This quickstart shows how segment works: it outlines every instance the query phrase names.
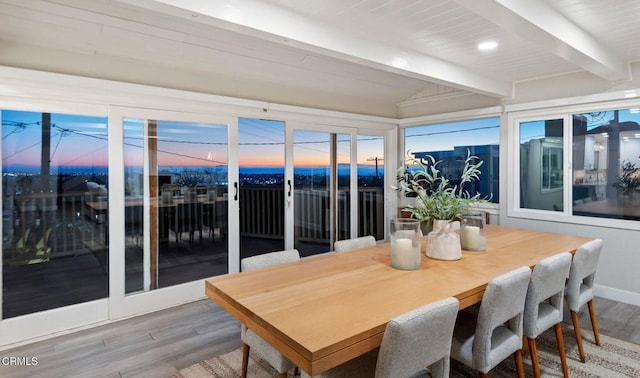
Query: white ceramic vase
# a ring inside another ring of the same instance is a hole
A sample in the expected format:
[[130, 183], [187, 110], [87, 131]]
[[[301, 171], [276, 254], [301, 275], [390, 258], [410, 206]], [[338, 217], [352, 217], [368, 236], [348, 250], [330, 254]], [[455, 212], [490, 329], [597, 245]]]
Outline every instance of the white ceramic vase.
[[461, 247], [459, 235], [454, 231], [454, 223], [447, 220], [434, 220], [432, 231], [427, 235], [426, 252], [426, 256], [431, 258], [443, 260], [459, 260], [462, 256]]

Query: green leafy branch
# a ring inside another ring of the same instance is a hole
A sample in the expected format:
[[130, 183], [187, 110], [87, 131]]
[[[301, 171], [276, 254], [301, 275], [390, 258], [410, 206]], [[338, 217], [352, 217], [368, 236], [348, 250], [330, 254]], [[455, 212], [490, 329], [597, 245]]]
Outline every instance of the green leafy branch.
[[415, 158], [408, 150], [405, 160], [405, 165], [398, 170], [397, 178], [399, 185], [398, 190], [404, 195], [408, 195], [416, 198], [413, 204], [407, 206], [403, 210], [410, 213], [413, 218], [429, 222], [439, 219], [449, 220], [451, 221], [460, 219], [463, 214], [476, 204], [487, 201], [487, 198], [481, 198], [480, 193], [470, 194], [465, 188], [465, 184], [478, 180], [481, 173], [480, 168], [483, 163], [478, 157], [472, 155], [468, 149], [458, 186], [452, 185], [451, 180], [443, 175], [439, 167], [443, 161], [436, 161], [434, 157], [429, 155], [422, 159]]

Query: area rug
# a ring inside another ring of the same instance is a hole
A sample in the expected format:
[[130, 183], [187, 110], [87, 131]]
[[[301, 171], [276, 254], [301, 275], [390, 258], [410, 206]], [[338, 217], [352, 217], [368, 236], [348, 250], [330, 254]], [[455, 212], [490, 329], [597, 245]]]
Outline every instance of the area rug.
[[[579, 361], [577, 347], [572, 326], [563, 323], [563, 332], [569, 368], [569, 376], [574, 377], [640, 377], [640, 345], [601, 335], [602, 347], [597, 347], [594, 343], [593, 333], [586, 330], [582, 331], [586, 360], [584, 364]], [[230, 378], [240, 377], [242, 353], [240, 348], [231, 352], [193, 365], [181, 370], [176, 374], [176, 378], [202, 378], [215, 377]], [[537, 344], [541, 369], [543, 377], [562, 377], [561, 366], [554, 333], [552, 328], [537, 339]], [[276, 371], [263, 360], [252, 355], [249, 364], [248, 378], [269, 378], [277, 376]], [[491, 377], [515, 377], [516, 373], [513, 358], [509, 358], [489, 372]], [[477, 377], [478, 373], [452, 360], [450, 377]], [[529, 377], [533, 376], [529, 355], [525, 355], [523, 359], [525, 364], [525, 375]], [[295, 377], [291, 371], [288, 377]]]

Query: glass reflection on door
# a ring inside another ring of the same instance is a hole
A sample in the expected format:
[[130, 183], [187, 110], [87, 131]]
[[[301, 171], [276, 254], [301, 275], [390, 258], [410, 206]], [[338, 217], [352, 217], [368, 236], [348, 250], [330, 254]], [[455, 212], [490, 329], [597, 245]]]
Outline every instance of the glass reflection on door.
[[294, 181], [294, 246], [304, 256], [330, 251], [332, 242], [331, 180], [334, 171], [331, 166], [331, 141], [332, 133], [295, 130], [293, 145]]
[[536, 120], [520, 122], [519, 126], [520, 138], [520, 208], [556, 211], [560, 212], [564, 211], [563, 156], [564, 140], [563, 131], [564, 119], [549, 119], [547, 120]]
[[100, 116], [2, 110], [2, 230], [2, 318], [6, 319], [104, 298], [109, 296], [108, 277], [109, 249], [105, 242], [105, 222], [108, 216], [107, 199], [109, 194], [108, 181], [108, 165], [107, 118]]
[[124, 119], [125, 180], [125, 284], [127, 293], [150, 290], [188, 282], [228, 272], [227, 211], [228, 175], [228, 148], [227, 125], [158, 120]]

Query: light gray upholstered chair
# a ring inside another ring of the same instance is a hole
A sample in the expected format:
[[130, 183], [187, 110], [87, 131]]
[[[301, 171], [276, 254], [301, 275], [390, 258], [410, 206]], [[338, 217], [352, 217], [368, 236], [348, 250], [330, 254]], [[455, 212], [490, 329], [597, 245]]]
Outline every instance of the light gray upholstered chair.
[[482, 299], [477, 315], [470, 312], [461, 311], [458, 315], [452, 341], [451, 357], [460, 362], [480, 372], [482, 377], [487, 377], [490, 370], [510, 355], [514, 356], [519, 377], [524, 377], [524, 371], [522, 361], [523, 315], [526, 295], [532, 270], [524, 266], [492, 279], [488, 284]]
[[[418, 308], [396, 317], [387, 324], [377, 357], [372, 352], [349, 361], [315, 377], [348, 378], [366, 377], [385, 378], [408, 377], [449, 377], [451, 338], [459, 306], [458, 299], [451, 297]], [[302, 371], [302, 377], [309, 377], [306, 373]], [[430, 372], [425, 368], [430, 365]]]
[[544, 259], [537, 263], [532, 273], [526, 297], [523, 324], [524, 335], [526, 336], [533, 367], [533, 371], [536, 378], [540, 377], [536, 338], [549, 328], [554, 327], [564, 378], [568, 377], [568, 369], [561, 325], [563, 320], [564, 290], [572, 259], [572, 254], [565, 252]]
[[[243, 342], [243, 351], [241, 377], [245, 378], [247, 374], [249, 351], [253, 351], [259, 355], [278, 371], [280, 378], [286, 377], [288, 371], [295, 367], [295, 365], [259, 336], [242, 324], [241, 327], [241, 338]], [[268, 253], [245, 258], [241, 260], [241, 270], [246, 271], [300, 260], [299, 252], [295, 249]]]
[[581, 307], [587, 303], [596, 345], [601, 346], [595, 310], [593, 303], [593, 289], [594, 279], [603, 244], [602, 239], [597, 239], [586, 243], [579, 247], [573, 257], [568, 280], [565, 289], [566, 302], [570, 312], [572, 320], [579, 353], [581, 362], [585, 362], [585, 358], [578, 316]]
[[342, 252], [355, 249], [362, 248], [370, 246], [376, 246], [376, 241], [373, 236], [369, 235], [370, 236], [366, 236], [338, 241], [334, 242], [334, 248], [335, 252]]

